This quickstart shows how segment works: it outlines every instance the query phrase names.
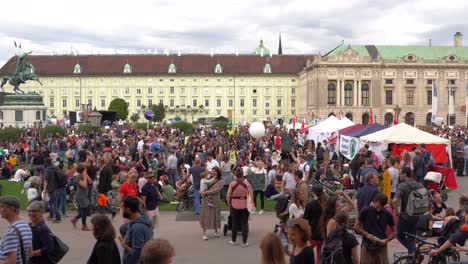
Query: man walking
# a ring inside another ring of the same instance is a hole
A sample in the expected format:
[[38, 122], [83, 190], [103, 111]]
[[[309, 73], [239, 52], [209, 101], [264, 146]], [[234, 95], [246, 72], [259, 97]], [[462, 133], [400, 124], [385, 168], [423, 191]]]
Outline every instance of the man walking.
[[357, 195], [357, 206], [359, 214], [366, 206], [369, 206], [379, 192], [378, 187], [378, 177], [376, 172], [370, 172], [365, 175], [365, 183], [364, 187], [360, 188]]
[[51, 159], [47, 157], [44, 160], [45, 169], [44, 176], [45, 188], [45, 192], [49, 195], [49, 199], [48, 203], [49, 207], [50, 219], [55, 223], [61, 223], [61, 216], [59, 212], [59, 201], [60, 197], [59, 182], [57, 170], [58, 170], [52, 163]]
[[169, 180], [170, 184], [173, 186], [175, 186], [176, 179], [177, 165], [178, 160], [175, 154], [175, 149], [173, 148], [172, 147], [169, 153], [171, 153], [170, 154], [167, 160], [167, 173]]
[[13, 196], [4, 196], [0, 198], [0, 213], [1, 217], [8, 221], [10, 225], [7, 229], [0, 242], [0, 263], [5, 264], [24, 264], [28, 263], [30, 251], [32, 247], [32, 233], [31, 229], [27, 223], [19, 217], [20, 202], [19, 199]]
[[140, 202], [137, 198], [132, 196], [129, 196], [123, 199], [123, 216], [130, 220], [126, 229], [125, 237], [120, 236], [119, 239], [122, 246], [124, 250], [123, 257], [123, 264], [139, 264], [141, 252], [143, 247], [146, 242], [152, 239], [153, 235], [152, 222], [146, 216], [142, 216], [139, 212], [139, 208]]
[[[410, 193], [414, 190], [419, 189], [425, 187], [420, 183], [416, 182], [413, 174], [410, 168], [404, 167], [401, 172], [400, 177], [401, 182], [398, 187], [395, 196], [393, 200], [392, 205], [395, 211], [399, 217], [397, 228], [398, 233], [397, 236], [402, 245], [408, 249], [408, 253], [412, 254], [416, 251], [416, 247], [414, 239], [403, 234], [406, 232], [412, 234], [416, 234], [416, 226], [419, 216], [409, 216], [406, 210]], [[400, 204], [401, 208], [399, 213], [398, 211], [398, 200], [400, 200]]]
[[193, 168], [192, 166], [189, 170], [189, 174], [192, 175], [194, 190], [194, 200], [195, 214], [198, 215], [200, 214], [200, 186], [201, 178], [200, 174], [204, 171], [205, 171], [205, 168], [201, 166], [201, 162], [199, 158], [194, 161]]

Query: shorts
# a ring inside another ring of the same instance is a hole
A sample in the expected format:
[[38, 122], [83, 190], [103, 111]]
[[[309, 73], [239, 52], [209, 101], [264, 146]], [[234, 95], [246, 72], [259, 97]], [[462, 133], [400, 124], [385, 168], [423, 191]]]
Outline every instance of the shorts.
[[159, 211], [159, 207], [158, 207], [154, 210], [147, 210], [146, 213], [148, 218], [151, 219], [151, 220], [153, 224], [153, 229], [157, 227], [159, 227], [159, 220], [160, 216]]

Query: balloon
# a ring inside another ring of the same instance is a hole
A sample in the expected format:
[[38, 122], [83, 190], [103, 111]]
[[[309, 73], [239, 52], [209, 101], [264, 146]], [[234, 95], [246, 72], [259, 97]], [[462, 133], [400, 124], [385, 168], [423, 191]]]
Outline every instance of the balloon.
[[250, 125], [249, 130], [249, 132], [252, 137], [257, 139], [263, 137], [265, 134], [265, 128], [263, 124], [264, 123], [258, 122], [254, 122]]
[[147, 110], [146, 112], [145, 110], [144, 116], [146, 120], [150, 120], [153, 119], [154, 115], [155, 115], [153, 111], [151, 110]]

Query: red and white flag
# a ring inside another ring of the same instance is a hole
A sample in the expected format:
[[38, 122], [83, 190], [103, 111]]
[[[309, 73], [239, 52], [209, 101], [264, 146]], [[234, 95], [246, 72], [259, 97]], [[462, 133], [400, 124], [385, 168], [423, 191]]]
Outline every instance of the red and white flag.
[[294, 114], [293, 119], [293, 129], [295, 129], [296, 121], [297, 123], [297, 118], [296, 114]]
[[373, 124], [374, 122], [374, 118], [372, 108], [370, 108], [370, 111], [369, 124]]
[[304, 117], [301, 124], [301, 132], [303, 133], [305, 129], [306, 117]]
[[398, 123], [398, 119], [396, 114], [394, 114], [393, 125], [397, 125]]

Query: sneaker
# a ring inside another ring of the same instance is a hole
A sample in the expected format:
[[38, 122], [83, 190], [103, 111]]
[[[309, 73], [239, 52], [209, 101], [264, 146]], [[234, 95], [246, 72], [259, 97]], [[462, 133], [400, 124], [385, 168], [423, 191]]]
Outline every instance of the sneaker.
[[84, 226], [83, 226], [81, 230], [84, 231], [92, 231], [92, 229], [88, 228], [90, 227]]
[[242, 248], [244, 248], [248, 247], [249, 244], [247, 243], [243, 243], [242, 246]]
[[263, 209], [262, 211], [261, 209], [258, 213], [259, 215], [263, 215], [264, 213]]
[[254, 210], [249, 214], [254, 215], [257, 213], [256, 210]]
[[60, 219], [57, 219], [53, 220], [53, 223], [61, 223], [61, 220]]
[[233, 246], [237, 245], [237, 243], [231, 240], [230, 242], [229, 240], [229, 244]]
[[208, 241], [208, 238], [205, 234], [204, 236], [203, 234], [202, 239], [206, 241], [207, 239]]
[[215, 237], [218, 238], [220, 237], [220, 234], [216, 231], [214, 234]]

